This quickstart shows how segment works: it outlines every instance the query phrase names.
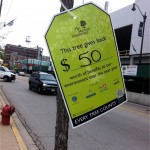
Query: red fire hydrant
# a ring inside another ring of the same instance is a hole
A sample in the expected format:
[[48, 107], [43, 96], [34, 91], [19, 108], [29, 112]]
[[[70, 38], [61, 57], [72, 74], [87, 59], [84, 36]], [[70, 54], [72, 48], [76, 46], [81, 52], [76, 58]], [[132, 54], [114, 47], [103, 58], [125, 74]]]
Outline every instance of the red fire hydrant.
[[3, 108], [1, 113], [2, 117], [2, 121], [1, 121], [3, 125], [9, 125], [10, 123], [10, 117], [15, 111], [15, 107], [9, 105], [5, 105]]

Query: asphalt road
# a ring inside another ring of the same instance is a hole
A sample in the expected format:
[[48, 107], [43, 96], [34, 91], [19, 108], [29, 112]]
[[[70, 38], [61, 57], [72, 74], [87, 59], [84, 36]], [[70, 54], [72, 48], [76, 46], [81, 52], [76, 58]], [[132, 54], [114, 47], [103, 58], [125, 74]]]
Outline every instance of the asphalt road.
[[[68, 150], [150, 150], [150, 140], [149, 119], [149, 114], [148, 107], [143, 106], [126, 102], [126, 103], [120, 106], [100, 117], [92, 121], [72, 130], [71, 123], [69, 129]], [[16, 82], [7, 83], [0, 80], [0, 86], [10, 102], [14, 105], [20, 116], [29, 133], [39, 147], [39, 149], [52, 150], [54, 149], [55, 130], [56, 118], [56, 95], [41, 95], [33, 91], [29, 91], [28, 86], [28, 78], [18, 76]]]

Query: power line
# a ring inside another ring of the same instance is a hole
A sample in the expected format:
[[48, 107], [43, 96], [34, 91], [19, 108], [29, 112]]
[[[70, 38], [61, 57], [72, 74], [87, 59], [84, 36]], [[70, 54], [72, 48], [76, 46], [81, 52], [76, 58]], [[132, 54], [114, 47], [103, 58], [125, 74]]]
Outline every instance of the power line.
[[[13, 1], [14, 0], [11, 0], [11, 2], [9, 6], [8, 10], [6, 14], [5, 18], [4, 22], [5, 21], [8, 15], [12, 5]], [[1, 0], [0, 7], [0, 18], [1, 16], [2, 8], [3, 4], [3, 0]]]
[[4, 20], [5, 21], [6, 20], [10, 10], [13, 2], [13, 0], [11, 0], [11, 2], [9, 6], [8, 10], [6, 14], [6, 16]]

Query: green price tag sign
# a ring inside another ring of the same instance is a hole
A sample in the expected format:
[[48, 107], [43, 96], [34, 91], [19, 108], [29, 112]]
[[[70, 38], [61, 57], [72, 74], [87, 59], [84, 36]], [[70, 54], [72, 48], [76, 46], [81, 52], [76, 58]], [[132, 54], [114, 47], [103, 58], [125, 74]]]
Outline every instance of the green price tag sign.
[[126, 101], [126, 94], [123, 79], [122, 77], [120, 63], [118, 55], [116, 43], [110, 17], [105, 11], [101, 9], [93, 3], [89, 3], [76, 8], [71, 10], [71, 13], [76, 15], [77, 17], [75, 20], [70, 14], [66, 12], [56, 15], [53, 19], [49, 27], [45, 36], [46, 41], [50, 51], [50, 54], [58, 81], [62, 95], [64, 99], [73, 127], [76, 127], [89, 121], [103, 114], [117, 106], [122, 103]]

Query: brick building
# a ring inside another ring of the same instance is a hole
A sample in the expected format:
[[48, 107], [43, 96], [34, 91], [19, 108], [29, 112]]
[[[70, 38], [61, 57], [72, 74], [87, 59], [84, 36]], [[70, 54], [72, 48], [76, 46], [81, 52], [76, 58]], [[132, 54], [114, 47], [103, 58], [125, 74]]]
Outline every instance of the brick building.
[[41, 55], [41, 48], [39, 47], [34, 48], [24, 47], [20, 45], [14, 45], [8, 44], [5, 46], [4, 57], [4, 64], [10, 65], [9, 64], [12, 62], [18, 61], [19, 62], [24, 59], [32, 58], [35, 59], [40, 59]]

